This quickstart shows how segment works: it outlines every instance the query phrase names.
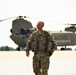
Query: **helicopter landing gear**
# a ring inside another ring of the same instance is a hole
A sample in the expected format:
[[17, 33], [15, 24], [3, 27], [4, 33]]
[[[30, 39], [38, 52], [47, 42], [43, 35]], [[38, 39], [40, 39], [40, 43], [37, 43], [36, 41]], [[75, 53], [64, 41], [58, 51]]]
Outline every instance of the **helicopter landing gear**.
[[22, 51], [26, 49], [23, 47], [17, 47], [16, 50], [18, 51]]
[[16, 50], [19, 51], [20, 51], [20, 47], [17, 47]]

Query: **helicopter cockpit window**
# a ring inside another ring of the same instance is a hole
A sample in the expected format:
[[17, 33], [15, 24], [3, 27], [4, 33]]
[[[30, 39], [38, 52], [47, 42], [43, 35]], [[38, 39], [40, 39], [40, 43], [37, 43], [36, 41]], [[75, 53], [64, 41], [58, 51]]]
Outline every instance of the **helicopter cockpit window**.
[[30, 33], [30, 30], [25, 28], [21, 28], [21, 34], [25, 35], [26, 34]]

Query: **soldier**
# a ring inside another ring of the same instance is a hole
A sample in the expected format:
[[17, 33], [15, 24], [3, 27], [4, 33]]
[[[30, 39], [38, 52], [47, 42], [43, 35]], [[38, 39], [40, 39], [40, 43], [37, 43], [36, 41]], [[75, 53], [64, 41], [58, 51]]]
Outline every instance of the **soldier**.
[[26, 47], [26, 56], [30, 57], [29, 56], [30, 53], [29, 52], [31, 49], [34, 53], [33, 60], [33, 70], [35, 74], [36, 75], [48, 75], [49, 64], [50, 60], [49, 60], [51, 55], [52, 55], [54, 51], [57, 47], [57, 45], [56, 45], [54, 37], [53, 38], [52, 34], [48, 33], [50, 32], [45, 31], [42, 29], [44, 26], [44, 22], [43, 21], [39, 21], [37, 24], [37, 31], [35, 31], [31, 34], [27, 44]]

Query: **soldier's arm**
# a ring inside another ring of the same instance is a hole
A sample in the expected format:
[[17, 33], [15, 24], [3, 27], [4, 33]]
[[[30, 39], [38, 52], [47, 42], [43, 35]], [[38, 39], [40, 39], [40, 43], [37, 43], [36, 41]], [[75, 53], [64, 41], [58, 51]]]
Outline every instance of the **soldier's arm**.
[[29, 57], [30, 53], [29, 52], [31, 48], [31, 43], [33, 42], [34, 36], [33, 38], [33, 33], [32, 33], [29, 38], [26, 46], [26, 56]]
[[34, 34], [35, 33], [32, 33], [29, 38], [26, 46], [26, 52], [29, 52], [31, 48], [31, 43], [33, 42], [34, 36], [33, 38]]
[[57, 44], [56, 43], [53, 35], [51, 33], [50, 35], [50, 41], [52, 44], [51, 51], [49, 52], [49, 56], [51, 56], [57, 48]]

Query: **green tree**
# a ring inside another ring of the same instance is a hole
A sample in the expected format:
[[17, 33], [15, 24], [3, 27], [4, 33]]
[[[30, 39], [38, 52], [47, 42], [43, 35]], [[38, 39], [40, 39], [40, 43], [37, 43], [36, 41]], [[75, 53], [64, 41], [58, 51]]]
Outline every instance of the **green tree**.
[[15, 49], [11, 47], [5, 46], [1, 46], [0, 49], [0, 51], [14, 51]]

